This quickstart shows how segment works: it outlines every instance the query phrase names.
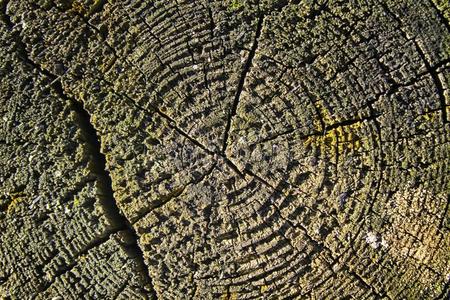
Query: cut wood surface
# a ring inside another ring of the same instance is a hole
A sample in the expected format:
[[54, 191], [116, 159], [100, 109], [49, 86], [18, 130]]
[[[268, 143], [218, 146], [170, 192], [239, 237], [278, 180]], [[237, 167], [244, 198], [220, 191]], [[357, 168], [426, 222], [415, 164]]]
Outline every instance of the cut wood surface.
[[133, 0], [0, 0], [0, 299], [450, 299], [450, 4], [443, 0], [344, 0], [193, 0], [155, 1]]

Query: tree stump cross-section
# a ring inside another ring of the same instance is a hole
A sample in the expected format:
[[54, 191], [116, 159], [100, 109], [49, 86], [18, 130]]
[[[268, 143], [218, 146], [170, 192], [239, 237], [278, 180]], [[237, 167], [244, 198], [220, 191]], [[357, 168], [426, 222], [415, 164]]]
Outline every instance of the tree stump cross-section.
[[0, 299], [450, 299], [450, 6], [447, 1], [297, 0], [191, 0], [159, 1], [125, 0], [0, 0]]

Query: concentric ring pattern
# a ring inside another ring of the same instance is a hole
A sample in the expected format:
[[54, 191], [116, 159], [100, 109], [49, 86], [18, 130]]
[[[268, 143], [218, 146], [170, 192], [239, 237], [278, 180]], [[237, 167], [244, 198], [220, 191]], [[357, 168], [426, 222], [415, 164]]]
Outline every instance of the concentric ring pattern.
[[450, 269], [449, 201], [450, 119], [450, 8], [442, 1], [280, 1], [256, 0], [96, 1], [3, 0], [0, 48], [2, 52], [1, 109], [5, 122], [0, 131], [0, 200], [0, 297], [26, 297], [207, 299], [443, 299], [449, 295]]

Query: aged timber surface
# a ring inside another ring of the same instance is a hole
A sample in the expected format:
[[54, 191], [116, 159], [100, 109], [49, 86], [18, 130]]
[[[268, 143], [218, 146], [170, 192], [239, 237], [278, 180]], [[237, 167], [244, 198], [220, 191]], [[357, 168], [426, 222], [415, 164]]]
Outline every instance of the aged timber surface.
[[155, 1], [133, 0], [0, 0], [0, 299], [450, 299], [450, 5], [444, 0], [327, 1], [317, 0], [193, 0]]

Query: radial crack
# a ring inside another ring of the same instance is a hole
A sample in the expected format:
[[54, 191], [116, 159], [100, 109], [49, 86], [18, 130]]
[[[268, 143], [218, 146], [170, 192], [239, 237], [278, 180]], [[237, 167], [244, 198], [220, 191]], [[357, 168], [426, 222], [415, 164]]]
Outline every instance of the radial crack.
[[132, 242], [127, 245], [126, 251], [129, 256], [134, 258], [138, 266], [142, 270], [141, 274], [145, 285], [149, 287], [149, 292], [152, 298], [157, 299], [153, 286], [144, 258], [143, 253], [138, 244], [138, 237], [133, 227], [127, 218], [121, 212], [114, 197], [111, 177], [106, 167], [106, 160], [105, 156], [101, 151], [101, 142], [96, 130], [91, 121], [91, 117], [87, 110], [83, 107], [83, 104], [75, 99], [68, 96], [65, 92], [60, 81], [61, 77], [55, 75], [47, 70], [37, 63], [33, 61], [26, 49], [26, 45], [21, 40], [19, 35], [17, 41], [19, 57], [26, 63], [30, 65], [40, 73], [51, 81], [47, 88], [51, 88], [59, 97], [67, 102], [74, 113], [87, 147], [91, 156], [90, 166], [92, 173], [96, 176], [99, 190], [99, 202], [104, 212], [112, 227], [106, 233], [121, 231], [126, 231], [132, 238]]
[[96, 130], [91, 121], [91, 117], [81, 103], [64, 95], [60, 82], [56, 81], [54, 85], [61, 96], [65, 96], [65, 99], [70, 101], [73, 111], [77, 114], [80, 128], [86, 141], [92, 157], [92, 171], [97, 177], [100, 191], [99, 202], [103, 209], [107, 218], [117, 230], [125, 230], [132, 238], [132, 242], [127, 245], [130, 251], [133, 255], [142, 271], [142, 275], [146, 285], [149, 285], [151, 288], [150, 292], [154, 298], [156, 298], [151, 279], [146, 266], [143, 253], [138, 243], [139, 238], [135, 230], [127, 218], [122, 213], [117, 205], [117, 202], [114, 196], [111, 177], [106, 166], [106, 157], [101, 151], [101, 142]]
[[248, 56], [246, 62], [242, 71], [234, 99], [229, 116], [228, 117], [224, 135], [222, 149], [222, 153], [226, 152], [231, 124], [233, 118], [236, 114], [238, 106], [243, 89], [247, 76], [250, 71], [255, 54], [258, 47], [258, 44], [262, 29], [262, 25], [264, 20], [264, 16], [265, 15], [261, 14], [258, 19], [255, 36], [252, 47]]

